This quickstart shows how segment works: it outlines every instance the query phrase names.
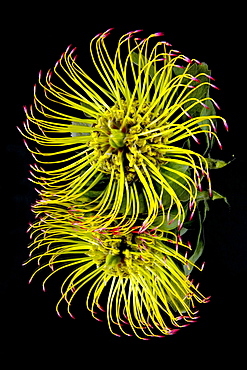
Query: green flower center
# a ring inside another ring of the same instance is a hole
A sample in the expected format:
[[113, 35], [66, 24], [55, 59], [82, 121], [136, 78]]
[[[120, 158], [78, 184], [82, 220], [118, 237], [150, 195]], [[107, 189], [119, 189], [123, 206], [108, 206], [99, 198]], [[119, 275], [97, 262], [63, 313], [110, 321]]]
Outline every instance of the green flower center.
[[[154, 267], [154, 261], [157, 265], [157, 258], [158, 252], [154, 254], [149, 245], [149, 248], [141, 241], [139, 237], [131, 233], [123, 236], [117, 235], [107, 236], [103, 234], [94, 233], [94, 236], [99, 243], [93, 244], [87, 255], [91, 257], [98, 268], [102, 266], [107, 274], [113, 276], [118, 276], [127, 277], [131, 274], [138, 273], [139, 268]], [[159, 259], [162, 261], [163, 256]]]
[[163, 155], [160, 150], [167, 142], [168, 136], [163, 124], [160, 128], [157, 118], [157, 113], [151, 112], [149, 104], [142, 104], [141, 109], [138, 101], [134, 101], [130, 109], [125, 102], [121, 101], [121, 107], [117, 104], [105, 112], [102, 116], [98, 118], [97, 122], [94, 126], [94, 130], [91, 135], [92, 139], [88, 145], [94, 149], [95, 158], [92, 162], [93, 165], [100, 163], [99, 170], [105, 173], [110, 174], [114, 168], [114, 178], [120, 178], [120, 166], [123, 166], [126, 179], [129, 183], [137, 178], [135, 167], [136, 165], [143, 173], [142, 165], [144, 156], [159, 169], [161, 162], [160, 160]]

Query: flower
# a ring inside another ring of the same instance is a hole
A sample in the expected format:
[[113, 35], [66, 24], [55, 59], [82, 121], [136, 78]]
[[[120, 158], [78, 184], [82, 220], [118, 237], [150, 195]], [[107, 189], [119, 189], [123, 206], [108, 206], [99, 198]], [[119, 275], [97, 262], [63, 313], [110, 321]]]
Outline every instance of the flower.
[[[53, 71], [49, 70], [45, 76], [39, 73], [39, 86], [34, 88], [34, 105], [24, 109], [27, 119], [24, 123], [24, 130], [18, 129], [25, 138], [35, 143], [34, 147], [24, 141], [36, 161], [31, 167], [31, 179], [36, 185], [39, 198], [32, 207], [36, 220], [29, 228], [31, 238], [29, 262], [37, 259], [38, 267], [31, 277], [30, 282], [38, 272], [48, 267], [52, 270], [43, 281], [43, 290], [48, 279], [60, 271], [67, 271], [67, 276], [61, 286], [61, 297], [56, 307], [59, 317], [61, 303], [66, 300], [68, 313], [73, 317], [71, 306], [73, 298], [84, 285], [90, 284], [86, 302], [87, 308], [97, 320], [101, 320], [96, 311], [105, 311], [110, 331], [114, 334], [134, 335], [143, 339], [173, 334], [198, 318], [195, 303], [206, 303], [210, 298], [202, 295], [189, 276], [193, 268], [204, 269], [194, 265], [203, 252], [202, 227], [208, 208], [208, 199], [227, 199], [212, 190], [209, 169], [224, 167], [225, 162], [207, 157], [215, 141], [222, 147], [217, 135], [217, 124], [220, 120], [228, 130], [226, 120], [215, 112], [220, 107], [209, 95], [209, 88], [219, 89], [212, 83], [213, 78], [206, 64], [187, 57], [164, 41], [152, 42], [164, 34], [157, 32], [144, 39], [135, 37], [140, 30], [127, 33], [119, 39], [115, 53], [111, 53], [104, 42], [110, 33], [111, 29], [93, 38], [90, 44], [90, 54], [98, 76], [94, 79], [82, 69], [76, 61], [75, 49], [69, 46], [55, 65]], [[190, 226], [195, 211], [197, 211], [196, 244], [194, 251], [189, 242], [185, 244], [181, 237]], [[105, 308], [99, 302], [106, 291], [108, 296]], [[208, 190], [201, 190], [204, 182]]]
[[[187, 253], [183, 254], [183, 250], [189, 251], [191, 247], [182, 243], [172, 231], [165, 233], [159, 230], [148, 230], [141, 234], [131, 233], [124, 235], [113, 230], [109, 232], [88, 232], [66, 220], [58, 221], [47, 216], [31, 225], [33, 243], [30, 246], [31, 250], [29, 262], [34, 260], [38, 261], [38, 268], [31, 277], [30, 283], [36, 273], [48, 267], [52, 270], [43, 282], [43, 290], [48, 279], [66, 268], [68, 274], [61, 286], [61, 297], [57, 305], [57, 312], [60, 317], [59, 307], [62, 301], [66, 300], [68, 313], [73, 317], [71, 310], [71, 304], [74, 297], [84, 285], [91, 284], [87, 298], [87, 307], [95, 319], [102, 321], [99, 315], [100, 310], [105, 312], [110, 331], [119, 337], [121, 333], [129, 336], [134, 333], [138, 338], [145, 339], [173, 334], [182, 327], [187, 326], [198, 318], [195, 308], [195, 302], [204, 303], [208, 301], [210, 297], [204, 297], [195, 285], [183, 271], [183, 265], [189, 269], [194, 265], [187, 257]], [[107, 290], [108, 296], [106, 306], [100, 304], [101, 294]]]
[[[218, 108], [217, 104], [208, 94], [209, 87], [215, 88], [207, 66], [194, 59], [190, 59], [174, 49], [166, 50], [171, 45], [164, 41], [159, 41], [149, 50], [152, 39], [163, 35], [159, 31], [142, 40], [134, 36], [139, 30], [127, 33], [120, 38], [115, 54], [111, 56], [104, 42], [111, 29], [94, 37], [90, 44], [91, 58], [101, 80], [99, 83], [89, 76], [76, 62], [75, 50], [69, 46], [54, 67], [53, 71], [49, 70], [43, 81], [42, 73], [39, 74], [39, 83], [43, 90], [46, 101], [39, 97], [35, 85], [34, 94], [34, 106], [25, 109], [27, 120], [24, 124], [25, 131], [23, 135], [37, 144], [39, 148], [33, 149], [25, 142], [37, 162], [32, 167], [32, 181], [39, 186], [40, 200], [34, 205], [34, 211], [38, 216], [54, 205], [69, 208], [83, 219], [85, 229], [91, 231], [103, 227], [110, 230], [112, 223], [124, 233], [128, 233], [135, 228], [141, 233], [149, 228], [160, 215], [160, 225], [171, 218], [172, 211], [180, 229], [186, 217], [187, 211], [183, 201], [174, 187], [181, 189], [192, 216], [195, 210], [197, 194], [203, 177], [207, 177], [209, 193], [212, 193], [207, 159], [203, 155], [192, 149], [190, 138], [199, 144], [198, 134], [205, 136], [208, 148], [215, 139], [221, 145], [216, 134], [216, 119], [221, 120], [227, 129], [226, 121], [215, 113], [214, 105]], [[52, 151], [47, 150], [51, 146]]]

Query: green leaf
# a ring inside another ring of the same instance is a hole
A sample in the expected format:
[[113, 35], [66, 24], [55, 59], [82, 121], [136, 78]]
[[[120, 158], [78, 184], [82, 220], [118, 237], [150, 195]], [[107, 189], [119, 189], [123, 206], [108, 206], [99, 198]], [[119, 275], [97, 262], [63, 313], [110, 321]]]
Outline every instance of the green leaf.
[[[187, 201], [189, 198], [189, 193], [182, 186], [186, 187], [187, 183], [185, 179], [184, 179], [182, 175], [184, 174], [189, 175], [189, 166], [180, 164], [173, 162], [168, 162], [168, 163], [160, 169], [161, 173], [165, 178], [167, 182], [172, 188], [174, 190], [180, 201]], [[165, 209], [170, 206], [171, 198], [168, 192], [163, 193], [162, 202], [163, 206]]]
[[[178, 218], [174, 219], [177, 215], [177, 210], [172, 210], [170, 213], [170, 221], [166, 220], [162, 222], [164, 223], [160, 226], [159, 225], [159, 230], [165, 231], [172, 230], [178, 227]], [[154, 222], [151, 226], [151, 228], [158, 226], [162, 221], [163, 217], [164, 216], [157, 216]], [[185, 213], [187, 213], [187, 206], [185, 209]], [[187, 231], [186, 229], [185, 233]]]
[[227, 198], [220, 194], [215, 191], [212, 192], [212, 196], [211, 198], [208, 191], [203, 191], [198, 193], [196, 200], [198, 202], [203, 200], [204, 201], [213, 200], [222, 199], [229, 205]]
[[210, 158], [206, 158], [209, 168], [210, 169], [219, 169], [224, 167], [233, 161], [234, 159], [228, 162], [224, 162], [226, 161]]
[[[139, 214], [145, 213], [147, 212], [147, 208], [146, 201], [144, 195], [142, 191], [140, 191], [138, 192], [139, 206]], [[119, 208], [119, 213], [123, 214], [124, 213], [125, 213], [127, 202], [127, 198], [125, 194], [124, 193], [120, 209]], [[128, 212], [127, 215], [132, 215], [133, 211], [133, 208], [131, 207]]]
[[[202, 83], [209, 82], [209, 78], [208, 77], [204, 75], [200, 75], [199, 77], [200, 83], [195, 81], [191, 81], [190, 85], [196, 87], [196, 88], [192, 90], [190, 89], [191, 93], [189, 94], [189, 98], [195, 98], [199, 100], [200, 100], [209, 96], [209, 85], [207, 84], [202, 85], [204, 84]], [[199, 73], [204, 73], [210, 76], [210, 72], [208, 68], [207, 64], [203, 63], [201, 65], [195, 64], [190, 67], [187, 72], [188, 73], [195, 77], [197, 77]], [[201, 115], [202, 109], [206, 109], [199, 103], [189, 109], [189, 113], [192, 117], [196, 117]], [[183, 106], [186, 110], [188, 109], [190, 105], [194, 104], [195, 100], [194, 102], [193, 100], [188, 102]], [[187, 80], [186, 84], [189, 81]]]
[[180, 68], [180, 67], [173, 66], [173, 72], [175, 75], [176, 76], [180, 75], [184, 73], [184, 68]]
[[[148, 61], [145, 57], [145, 56], [139, 53], [133, 52], [132, 51], [131, 56], [132, 62], [137, 65], [140, 66], [141, 70], [148, 62]], [[151, 63], [149, 67], [146, 68], [149, 68], [149, 74], [151, 78], [153, 78], [155, 73], [154, 68], [154, 67]]]
[[[195, 264], [198, 259], [199, 259], [203, 252], [204, 248], [204, 244], [202, 240], [203, 239], [199, 239], [199, 241], [197, 243], [196, 248], [194, 252], [190, 258], [189, 257], [189, 261]], [[193, 269], [193, 266], [189, 264], [189, 267], [185, 266], [183, 266], [185, 275], [189, 275], [192, 271]]]
[[[204, 103], [205, 104], [207, 105], [208, 109], [205, 106], [201, 111], [200, 116], [202, 117], [206, 116], [205, 117], [213, 115], [217, 114], [216, 113], [214, 106], [211, 100], [205, 100]], [[213, 135], [211, 139], [209, 137], [208, 132], [205, 132], [206, 144], [207, 144], [206, 149], [204, 152], [204, 156], [205, 156], [207, 152], [211, 150], [213, 146], [215, 141], [215, 137]], [[198, 123], [200, 126], [205, 125], [204, 127], [201, 127], [202, 130], [207, 131], [209, 130], [209, 125], [211, 128], [211, 122], [206, 118], [205, 120]], [[216, 119], [213, 119], [213, 124], [214, 122], [215, 127], [217, 127], [217, 123]]]

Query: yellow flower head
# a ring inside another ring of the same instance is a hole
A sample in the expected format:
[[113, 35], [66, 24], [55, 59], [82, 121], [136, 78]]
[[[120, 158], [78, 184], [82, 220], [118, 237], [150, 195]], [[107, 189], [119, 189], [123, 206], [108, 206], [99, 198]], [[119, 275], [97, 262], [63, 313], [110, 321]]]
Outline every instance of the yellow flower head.
[[[39, 266], [31, 278], [38, 272], [49, 266], [51, 271], [44, 281], [43, 288], [50, 277], [62, 270], [67, 270], [67, 276], [61, 286], [61, 298], [57, 305], [57, 312], [60, 317], [59, 307], [62, 301], [66, 300], [68, 313], [73, 317], [71, 305], [73, 298], [84, 285], [90, 284], [87, 300], [87, 307], [91, 312], [94, 318], [100, 321], [106, 316], [110, 331], [119, 337], [121, 332], [126, 335], [134, 334], [141, 339], [146, 339], [150, 337], [160, 337], [173, 334], [180, 328], [188, 325], [196, 320], [198, 311], [195, 310], [195, 302], [204, 303], [208, 301], [210, 297], [204, 297], [183, 270], [183, 266], [190, 270], [194, 265], [187, 257], [187, 251], [191, 249], [190, 245], [185, 245], [172, 231], [164, 233], [158, 230], [148, 230], [140, 234], [135, 232], [124, 235], [114, 228], [108, 232], [88, 232], [65, 220], [61, 221], [51, 219], [48, 215], [32, 225], [32, 242], [29, 262], [36, 259]], [[101, 304], [101, 294], [107, 290], [108, 297], [106, 304]], [[105, 311], [104, 315], [99, 311]]]
[[190, 59], [173, 49], [167, 50], [168, 42], [158, 41], [152, 48], [152, 39], [162, 35], [158, 32], [142, 40], [135, 37], [137, 31], [127, 33], [119, 39], [115, 54], [111, 55], [106, 46], [105, 40], [111, 30], [107, 31], [92, 38], [90, 45], [91, 58], [100, 78], [99, 82], [91, 78], [76, 62], [75, 49], [68, 47], [54, 67], [53, 71], [49, 71], [43, 79], [41, 72], [38, 81], [44, 92], [44, 97], [34, 89], [34, 106], [29, 109], [25, 108], [27, 118], [23, 135], [38, 144], [38, 149], [30, 149], [37, 162], [32, 168], [32, 181], [39, 185], [41, 200], [35, 204], [34, 211], [38, 214], [46, 213], [47, 207], [60, 206], [72, 210], [83, 220], [84, 226], [89, 232], [103, 227], [110, 230], [113, 222], [120, 228], [122, 233], [130, 233], [134, 228], [141, 233], [150, 227], [159, 215], [160, 225], [171, 218], [171, 211], [180, 228], [187, 216], [183, 201], [187, 202], [192, 213], [195, 211], [197, 192], [203, 177], [207, 177], [209, 192], [211, 187], [207, 160], [200, 154], [193, 150], [188, 140], [199, 142], [198, 135], [210, 146], [213, 139], [219, 141], [216, 134], [216, 120], [222, 120], [226, 128], [226, 121], [216, 114], [213, 106], [218, 104], [208, 95], [209, 87], [217, 87], [210, 83], [212, 79], [206, 65]]

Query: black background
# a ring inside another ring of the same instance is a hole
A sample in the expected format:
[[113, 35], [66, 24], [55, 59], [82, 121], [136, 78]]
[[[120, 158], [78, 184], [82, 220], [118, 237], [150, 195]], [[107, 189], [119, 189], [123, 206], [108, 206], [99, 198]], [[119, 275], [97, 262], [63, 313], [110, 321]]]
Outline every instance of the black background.
[[[119, 366], [122, 362], [131, 365], [142, 363], [150, 358], [153, 367], [181, 362], [186, 366], [204, 364], [216, 361], [222, 363], [231, 357], [238, 361], [242, 356], [242, 345], [245, 331], [246, 269], [246, 179], [245, 100], [246, 82], [242, 11], [237, 5], [221, 8], [208, 3], [168, 3], [138, 3], [136, 11], [131, 3], [99, 4], [69, 3], [52, 8], [48, 5], [29, 5], [22, 3], [6, 10], [2, 17], [8, 19], [3, 31], [1, 80], [2, 100], [2, 175], [1, 188], [2, 202], [1, 283], [1, 328], [6, 346], [14, 354], [20, 348], [25, 359], [35, 349], [36, 361], [43, 359], [49, 361], [49, 352], [55, 362], [59, 357], [63, 361], [77, 361], [88, 358], [92, 365], [98, 360], [104, 366]], [[25, 118], [22, 106], [31, 104], [33, 98], [32, 87], [37, 81], [39, 69], [45, 71], [52, 67], [69, 44], [78, 47], [78, 62], [86, 71], [90, 71], [89, 41], [96, 34], [111, 27], [116, 28], [106, 41], [112, 46], [119, 36], [131, 30], [144, 29], [143, 36], [161, 31], [165, 34], [163, 38], [187, 56], [208, 63], [220, 91], [214, 92], [214, 97], [222, 109], [220, 114], [227, 119], [230, 128], [229, 133], [219, 128], [219, 134], [224, 150], [215, 152], [215, 156], [227, 161], [234, 155], [236, 159], [228, 166], [211, 174], [214, 189], [226, 196], [231, 206], [230, 210], [224, 202], [214, 201], [206, 225], [205, 270], [200, 274], [201, 290], [212, 297], [211, 302], [200, 307], [200, 320], [171, 337], [142, 341], [134, 337], [115, 337], [108, 332], [107, 323], [100, 323], [94, 320], [85, 308], [83, 293], [75, 308], [76, 321], [64, 314], [64, 319], [57, 318], [55, 305], [59, 295], [59, 282], [55, 279], [48, 284], [46, 293], [42, 293], [41, 280], [38, 276], [30, 286], [28, 280], [35, 266], [21, 267], [22, 262], [28, 257], [27, 247], [29, 240], [26, 230], [32, 218], [30, 207], [37, 195], [31, 183], [27, 181], [29, 166], [32, 161], [16, 128]]]

